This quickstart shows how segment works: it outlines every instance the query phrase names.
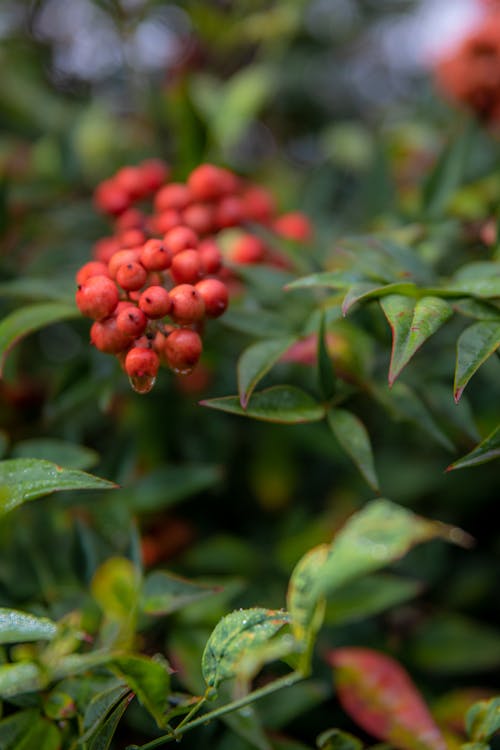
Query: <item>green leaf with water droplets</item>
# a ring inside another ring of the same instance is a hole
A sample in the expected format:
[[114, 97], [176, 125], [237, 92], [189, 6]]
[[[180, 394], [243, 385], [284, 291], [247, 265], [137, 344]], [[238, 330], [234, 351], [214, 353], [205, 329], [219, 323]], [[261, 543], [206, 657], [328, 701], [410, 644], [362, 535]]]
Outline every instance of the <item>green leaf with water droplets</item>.
[[424, 342], [440, 328], [452, 314], [452, 309], [447, 302], [437, 297], [430, 296], [422, 297], [416, 301], [406, 296], [397, 294], [387, 296], [381, 300], [380, 305], [392, 329], [392, 349], [388, 380], [391, 386], [405, 366]]
[[46, 679], [37, 665], [31, 662], [21, 662], [12, 664], [4, 664], [0, 666], [0, 698], [9, 698], [22, 693], [37, 691], [45, 687]]
[[201, 405], [236, 415], [244, 416], [260, 420], [279, 423], [290, 424], [318, 421], [324, 417], [324, 407], [313, 399], [309, 394], [293, 386], [279, 385], [254, 393], [246, 409], [242, 407], [238, 396], [230, 396], [202, 401]]
[[14, 609], [0, 608], [0, 643], [7, 643], [26, 642], [42, 640], [50, 640], [57, 634], [58, 630], [56, 623], [45, 617], [37, 617]]
[[116, 488], [115, 484], [109, 481], [78, 470], [66, 469], [48, 461], [35, 459], [8, 459], [0, 462], [0, 516], [8, 512], [27, 501], [31, 501], [57, 491], [78, 490], [104, 490]]
[[500, 424], [482, 441], [469, 453], [451, 464], [447, 469], [449, 471], [475, 466], [495, 459], [500, 457]]
[[500, 321], [480, 321], [470, 326], [463, 331], [457, 342], [457, 352], [454, 385], [454, 399], [458, 402], [468, 382], [479, 368], [500, 346]]
[[258, 607], [254, 608], [237, 610], [224, 617], [216, 626], [207, 643], [202, 658], [202, 672], [207, 686], [216, 688], [223, 681], [238, 675], [238, 663], [245, 653], [253, 648], [259, 648], [268, 641], [286, 624], [291, 620], [287, 612], [280, 610], [271, 610]]

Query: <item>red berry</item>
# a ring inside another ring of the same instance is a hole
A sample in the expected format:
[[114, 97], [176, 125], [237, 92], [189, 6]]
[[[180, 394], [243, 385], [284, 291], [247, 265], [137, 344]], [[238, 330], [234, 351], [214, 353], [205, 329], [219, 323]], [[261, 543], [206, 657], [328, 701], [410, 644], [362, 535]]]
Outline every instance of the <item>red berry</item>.
[[184, 284], [182, 283], [192, 284], [196, 283], [202, 276], [202, 267], [201, 260], [197, 251], [188, 249], [178, 253], [173, 257], [170, 272], [172, 278], [176, 284]]
[[201, 164], [193, 170], [188, 178], [187, 183], [194, 199], [202, 201], [208, 201], [215, 200], [233, 189], [236, 183], [230, 178], [234, 177], [228, 171], [211, 164]]
[[148, 321], [147, 317], [142, 310], [131, 304], [126, 308], [121, 310], [116, 317], [116, 323], [117, 329], [123, 333], [135, 338], [143, 334], [146, 328]]
[[145, 378], [143, 377], [155, 378], [160, 364], [158, 355], [151, 349], [134, 346], [129, 351], [126, 356], [124, 366], [127, 373], [130, 378]]
[[131, 200], [135, 200], [144, 196], [143, 185], [140, 168], [135, 166], [126, 166], [122, 168], [115, 174], [114, 181], [123, 191], [129, 195]]
[[199, 360], [202, 352], [202, 342], [199, 334], [192, 330], [188, 329], [178, 329], [173, 331], [167, 336], [164, 347], [164, 353], [169, 366], [175, 371], [181, 373], [186, 373], [190, 372]]
[[146, 194], [152, 193], [162, 186], [165, 181], [170, 177], [170, 170], [167, 164], [160, 159], [153, 158], [143, 161], [139, 166], [139, 167], [143, 189]]
[[152, 228], [155, 233], [164, 234], [168, 232], [172, 229], [183, 224], [181, 213], [175, 209], [168, 209], [156, 215], [151, 218]]
[[205, 235], [211, 232], [214, 227], [214, 214], [213, 207], [207, 204], [201, 203], [193, 203], [183, 210], [182, 215], [182, 220], [185, 225], [193, 230], [199, 235]]
[[112, 316], [100, 321], [94, 322], [90, 330], [90, 339], [92, 344], [101, 352], [112, 354], [117, 354], [124, 351], [130, 346], [132, 339], [130, 335], [124, 333], [117, 328], [116, 316]]
[[119, 296], [117, 286], [109, 277], [102, 275], [89, 277], [84, 284], [80, 285], [76, 293], [76, 303], [82, 314], [95, 320], [100, 320], [109, 316], [115, 309], [118, 303]]
[[145, 218], [142, 212], [135, 208], [129, 208], [115, 220], [115, 231], [120, 234], [129, 229], [143, 229]]
[[184, 325], [193, 323], [203, 319], [205, 312], [205, 307], [203, 299], [200, 294], [194, 286], [189, 284], [182, 284], [173, 288], [169, 293], [172, 304], [170, 314], [171, 318], [177, 322]]
[[150, 318], [154, 319], [161, 318], [168, 314], [172, 304], [170, 296], [168, 292], [164, 287], [153, 285], [143, 291], [139, 299], [139, 308]]
[[116, 280], [123, 289], [127, 291], [135, 291], [144, 286], [147, 278], [147, 272], [143, 265], [139, 262], [130, 262], [119, 266], [116, 275]]
[[215, 224], [220, 229], [236, 226], [240, 225], [244, 220], [245, 216], [243, 203], [241, 198], [237, 196], [229, 195], [220, 200], [215, 211]]
[[121, 245], [116, 237], [104, 237], [94, 243], [92, 254], [95, 260], [102, 262], [107, 264], [114, 254], [121, 249]]
[[218, 272], [222, 263], [222, 254], [215, 240], [209, 238], [202, 240], [198, 246], [198, 253], [201, 263], [203, 274], [213, 274]]
[[178, 226], [166, 233], [163, 239], [165, 245], [169, 248], [173, 255], [187, 249], [194, 249], [197, 247], [199, 239], [197, 234], [191, 229], [185, 226]]
[[113, 179], [109, 179], [102, 182], [98, 185], [94, 193], [94, 203], [97, 209], [104, 213], [112, 215], [118, 215], [129, 208], [131, 202], [129, 194], [122, 189]]
[[146, 238], [143, 231], [139, 229], [135, 228], [125, 230], [120, 236], [119, 239], [121, 247], [124, 249], [134, 248], [143, 244]]
[[262, 261], [266, 253], [266, 245], [261, 239], [254, 235], [250, 234], [243, 234], [234, 243], [230, 251], [229, 256], [232, 261], [243, 264], [254, 264]]
[[274, 223], [274, 229], [279, 235], [292, 240], [304, 242], [312, 240], [314, 234], [312, 225], [308, 217], [304, 214], [300, 212], [291, 212], [282, 215], [277, 218]]
[[195, 287], [203, 299], [205, 306], [205, 312], [208, 317], [215, 318], [223, 314], [227, 308], [228, 304], [228, 291], [226, 285], [217, 279], [205, 279], [197, 283]]
[[129, 249], [121, 250], [113, 254], [108, 264], [108, 271], [111, 278], [116, 278], [117, 271], [121, 265], [132, 262], [136, 262], [139, 260], [142, 248], [137, 248], [133, 249]]
[[89, 261], [79, 269], [76, 275], [76, 281], [77, 285], [83, 285], [90, 277], [100, 275], [109, 276], [107, 264], [99, 261]]
[[247, 219], [262, 223], [268, 223], [273, 217], [276, 211], [276, 207], [274, 199], [270, 192], [261, 187], [252, 185], [245, 190], [242, 195], [244, 210]]
[[154, 201], [155, 211], [159, 213], [171, 209], [182, 210], [191, 202], [192, 198], [191, 192], [188, 186], [182, 183], [170, 183], [161, 188], [156, 194]]
[[149, 239], [144, 245], [141, 251], [140, 257], [140, 261], [147, 271], [163, 271], [170, 267], [172, 260], [172, 255], [170, 251], [163, 242], [157, 239]]

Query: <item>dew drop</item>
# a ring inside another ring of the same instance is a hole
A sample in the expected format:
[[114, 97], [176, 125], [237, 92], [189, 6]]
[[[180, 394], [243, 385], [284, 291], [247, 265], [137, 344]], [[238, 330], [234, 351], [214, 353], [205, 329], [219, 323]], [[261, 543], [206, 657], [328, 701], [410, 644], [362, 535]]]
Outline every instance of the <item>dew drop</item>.
[[156, 381], [156, 377], [148, 375], [141, 376], [135, 376], [129, 377], [129, 382], [132, 388], [136, 393], [143, 394], [149, 393], [152, 389]]
[[192, 366], [188, 368], [183, 368], [185, 369], [177, 368], [171, 368], [174, 373], [178, 375], [190, 375], [193, 370]]

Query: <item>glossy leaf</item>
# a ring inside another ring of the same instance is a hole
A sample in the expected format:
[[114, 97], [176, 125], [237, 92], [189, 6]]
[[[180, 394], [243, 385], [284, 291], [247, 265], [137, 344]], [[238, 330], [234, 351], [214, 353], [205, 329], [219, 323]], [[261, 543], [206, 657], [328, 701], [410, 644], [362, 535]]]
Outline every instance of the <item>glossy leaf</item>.
[[315, 547], [306, 552], [296, 565], [290, 578], [287, 593], [287, 608], [290, 614], [292, 631], [298, 641], [302, 641], [321, 627], [324, 618], [325, 604], [324, 598], [317, 595], [315, 590], [317, 582], [322, 574], [322, 570], [328, 558], [329, 552], [329, 545], [323, 544]]
[[50, 324], [69, 319], [82, 317], [76, 306], [58, 303], [41, 303], [18, 309], [7, 316], [0, 323], [0, 378], [5, 358], [10, 348], [25, 336]]
[[111, 667], [127, 684], [147, 711], [153, 716], [159, 727], [165, 727], [165, 716], [170, 688], [170, 677], [166, 664], [141, 656], [127, 656], [114, 659]]
[[217, 688], [221, 682], [238, 674], [238, 663], [245, 651], [260, 647], [276, 634], [282, 627], [290, 621], [289, 615], [285, 612], [280, 610], [270, 610], [256, 607], [256, 608], [238, 610], [227, 615], [219, 622], [213, 631], [206, 645], [202, 658], [202, 671], [205, 682], [210, 687]]
[[295, 342], [295, 338], [287, 337], [288, 338], [273, 339], [257, 342], [246, 349], [239, 358], [237, 366], [238, 382], [238, 388], [241, 406], [245, 409], [252, 393], [259, 382], [276, 363], [290, 346]]
[[343, 449], [351, 458], [370, 487], [376, 491], [380, 490], [375, 468], [371, 443], [367, 430], [359, 418], [345, 409], [330, 409], [327, 415], [328, 424], [334, 435]]
[[229, 413], [265, 421], [289, 424], [318, 421], [324, 417], [324, 407], [318, 403], [307, 393], [293, 386], [279, 385], [254, 393], [246, 409], [243, 409], [238, 396], [231, 396], [201, 401], [201, 405]]
[[384, 285], [370, 283], [364, 283], [356, 284], [349, 289], [342, 303], [342, 313], [344, 317], [355, 304], [372, 300], [395, 294], [402, 295], [415, 296], [417, 291], [415, 284], [406, 282], [398, 282]]
[[452, 309], [447, 302], [437, 297], [425, 296], [416, 301], [402, 295], [389, 295], [381, 300], [381, 307], [392, 329], [392, 350], [388, 381], [391, 386], [405, 366], [424, 342], [440, 328], [452, 314]]
[[324, 399], [328, 400], [331, 399], [335, 392], [336, 385], [332, 359], [328, 351], [326, 342], [325, 319], [325, 315], [321, 314], [320, 323], [317, 340], [317, 350], [318, 378], [320, 391]]
[[199, 584], [163, 571], [155, 571], [144, 579], [140, 599], [140, 607], [143, 614], [159, 616], [169, 614], [184, 607], [193, 602], [207, 597], [218, 591], [218, 589]]
[[286, 289], [289, 290], [305, 288], [324, 287], [334, 289], [348, 289], [353, 285], [361, 282], [366, 281], [366, 277], [362, 274], [356, 271], [346, 270], [341, 270], [337, 271], [328, 271], [312, 274], [298, 279], [288, 284]]
[[500, 457], [500, 424], [469, 453], [448, 466], [447, 471], [472, 467], [495, 459]]
[[85, 741], [95, 734], [104, 723], [113, 709], [130, 691], [129, 687], [120, 682], [94, 695], [86, 707], [83, 717], [83, 723], [82, 725], [83, 733], [80, 741]]
[[86, 470], [97, 464], [99, 460], [99, 455], [93, 450], [84, 446], [57, 439], [45, 438], [34, 438], [17, 442], [13, 447], [11, 452], [12, 458], [33, 458], [46, 460], [61, 464], [70, 469], [82, 470]]
[[488, 742], [496, 733], [500, 731], [500, 695], [489, 700], [479, 701], [470, 708], [466, 715], [466, 726], [467, 732], [471, 740], [478, 742]]
[[107, 480], [76, 470], [62, 468], [56, 464], [44, 460], [19, 458], [0, 461], [0, 516], [12, 510], [25, 502], [37, 499], [56, 491], [79, 490], [105, 490], [114, 488], [118, 486]]
[[8, 643], [25, 642], [43, 640], [50, 640], [55, 637], [58, 631], [57, 625], [49, 619], [44, 617], [37, 617], [14, 609], [0, 608], [0, 643]]
[[88, 742], [87, 746], [88, 750], [109, 750], [114, 735], [121, 719], [131, 700], [127, 696], [115, 707], [108, 717], [98, 729]]
[[7, 699], [22, 693], [33, 692], [42, 689], [45, 685], [45, 680], [39, 668], [36, 664], [29, 662], [21, 662], [17, 663], [0, 665], [0, 697]]
[[468, 382], [481, 365], [491, 356], [500, 345], [500, 322], [490, 321], [480, 321], [470, 326], [463, 331], [457, 342], [457, 354], [454, 384], [454, 392], [455, 402], [459, 400]]
[[346, 647], [329, 652], [327, 659], [330, 665], [334, 667], [335, 681], [339, 699], [345, 711], [366, 731], [375, 737], [403, 750], [446, 750], [447, 746], [422, 697], [401, 665], [389, 656], [371, 649]]

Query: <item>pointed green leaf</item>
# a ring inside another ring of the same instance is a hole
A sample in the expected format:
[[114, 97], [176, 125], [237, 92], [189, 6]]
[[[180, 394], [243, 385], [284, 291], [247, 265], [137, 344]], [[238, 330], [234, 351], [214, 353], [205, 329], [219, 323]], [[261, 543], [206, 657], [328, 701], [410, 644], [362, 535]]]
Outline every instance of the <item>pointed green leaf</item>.
[[86, 470], [98, 463], [99, 457], [95, 450], [63, 440], [47, 438], [34, 438], [18, 442], [12, 447], [11, 456], [14, 458], [34, 458], [48, 460], [65, 466], [66, 468], [80, 470]]
[[8, 643], [25, 642], [41, 640], [50, 640], [57, 634], [58, 630], [57, 625], [49, 619], [44, 617], [37, 617], [14, 609], [0, 608], [0, 643]]
[[188, 463], [181, 466], [169, 465], [158, 468], [143, 476], [135, 482], [127, 487], [119, 490], [119, 502], [135, 513], [162, 510], [166, 509], [211, 487], [219, 482], [221, 478], [221, 470], [217, 465]]
[[76, 306], [58, 303], [41, 303], [21, 308], [11, 313], [0, 322], [0, 377], [7, 352], [19, 339], [50, 324], [69, 319], [82, 317]]
[[334, 728], [335, 729], [329, 729], [321, 733], [317, 738], [316, 743], [319, 750], [362, 750], [363, 746], [362, 742], [351, 734]]
[[219, 589], [199, 584], [163, 571], [154, 571], [144, 580], [140, 600], [140, 607], [142, 612], [148, 615], [166, 615], [178, 610], [193, 602], [218, 592]]
[[238, 388], [241, 406], [245, 409], [247, 407], [250, 397], [258, 383], [295, 341], [297, 339], [290, 337], [285, 338], [273, 339], [257, 342], [246, 349], [241, 355], [238, 361], [237, 367], [238, 379]]
[[500, 457], [500, 424], [480, 443], [469, 453], [451, 464], [447, 469], [447, 471], [471, 467], [493, 460]]
[[466, 715], [466, 724], [467, 732], [471, 740], [478, 742], [488, 742], [496, 733], [500, 731], [500, 696], [487, 700], [479, 701], [472, 706], [468, 711]]
[[452, 314], [452, 309], [447, 302], [437, 297], [425, 296], [416, 301], [402, 295], [390, 295], [381, 300], [381, 307], [391, 327], [393, 343], [389, 373], [389, 385], [392, 385], [404, 367], [427, 339], [437, 331]]
[[290, 614], [292, 631], [298, 642], [302, 641], [315, 632], [321, 627], [323, 621], [325, 605], [324, 600], [316, 595], [315, 588], [316, 582], [322, 573], [322, 569], [329, 555], [329, 545], [323, 544], [315, 547], [306, 552], [296, 565], [290, 578], [287, 593], [287, 608]]
[[275, 386], [253, 394], [247, 408], [243, 410], [238, 396], [231, 396], [201, 401], [201, 405], [229, 413], [265, 421], [289, 424], [317, 421], [324, 417], [324, 407], [318, 403], [307, 393], [293, 386], [282, 385], [284, 386]]
[[83, 734], [80, 740], [85, 741], [94, 734], [105, 721], [113, 709], [130, 691], [129, 687], [120, 682], [105, 690], [95, 694], [87, 706], [83, 718]]
[[355, 304], [376, 299], [394, 294], [412, 296], [416, 296], [418, 289], [415, 284], [407, 282], [398, 282], [382, 285], [375, 283], [362, 283], [356, 284], [349, 289], [342, 303], [342, 313], [345, 317], [348, 312]]
[[325, 315], [321, 314], [318, 336], [318, 350], [317, 354], [318, 370], [318, 376], [320, 391], [325, 400], [331, 399], [335, 392], [336, 387], [334, 370], [332, 360], [327, 349], [325, 337]]
[[109, 750], [112, 740], [121, 719], [130, 702], [130, 698], [127, 696], [118, 704], [92, 737], [87, 745], [87, 750]]
[[107, 480], [76, 470], [62, 468], [56, 464], [44, 460], [19, 458], [0, 461], [0, 516], [8, 512], [25, 502], [36, 499], [56, 491], [79, 490], [102, 490], [115, 488], [117, 485]]
[[36, 747], [36, 750], [60, 750], [61, 746], [61, 736], [59, 731], [54, 723], [43, 717], [39, 716], [29, 728], [17, 741], [15, 746], [15, 750], [32, 750]]
[[220, 320], [221, 324], [232, 330], [258, 338], [277, 338], [291, 335], [292, 331], [289, 321], [282, 315], [261, 309], [252, 309], [250, 310], [229, 308]]
[[0, 297], [11, 298], [25, 299], [30, 302], [36, 301], [52, 301], [62, 303], [71, 304], [74, 299], [74, 289], [71, 283], [70, 285], [67, 278], [58, 280], [50, 279], [50, 282], [45, 278], [26, 277], [22, 276], [0, 284]]
[[5, 698], [9, 698], [22, 693], [38, 691], [45, 686], [45, 680], [39, 668], [36, 664], [29, 662], [20, 662], [13, 664], [4, 664], [0, 666], [0, 697]]
[[481, 365], [493, 354], [500, 345], [500, 322], [488, 321], [481, 321], [470, 326], [463, 331], [457, 342], [457, 354], [454, 385], [454, 399], [458, 402], [468, 382]]
[[312, 274], [293, 281], [286, 286], [286, 290], [306, 288], [323, 287], [334, 289], [347, 289], [356, 284], [367, 280], [365, 276], [358, 272], [350, 270], [340, 270], [338, 271], [328, 271]]
[[330, 409], [327, 416], [329, 426], [341, 446], [354, 462], [365, 480], [372, 489], [379, 491], [378, 479], [375, 468], [370, 439], [367, 431], [361, 420], [349, 411], [342, 409]]
[[289, 615], [281, 610], [270, 610], [256, 607], [244, 610], [237, 610], [224, 617], [217, 625], [210, 636], [205, 648], [202, 658], [202, 669], [204, 680], [208, 686], [216, 688], [223, 681], [237, 675], [238, 671], [238, 663], [244, 653], [253, 648], [257, 648], [264, 644], [271, 638], [286, 624], [290, 621]]
[[124, 656], [113, 660], [111, 667], [127, 684], [136, 695], [139, 701], [154, 718], [159, 727], [165, 727], [165, 717], [170, 689], [170, 677], [166, 663], [162, 663], [142, 656]]
[[471, 298], [465, 298], [455, 301], [452, 305], [454, 310], [458, 313], [464, 316], [474, 318], [480, 320], [487, 320], [500, 321], [500, 309], [492, 303], [487, 303]]
[[469, 122], [466, 126], [446, 147], [441, 154], [423, 189], [422, 206], [425, 215], [431, 218], [435, 218], [441, 215], [453, 193], [459, 186], [462, 180], [474, 132], [473, 125]]
[[403, 578], [398, 575], [383, 573], [373, 573], [351, 581], [336, 590], [335, 596], [330, 599], [326, 609], [325, 620], [327, 624], [342, 625], [346, 623], [355, 622], [380, 613], [417, 596], [422, 591], [422, 585], [419, 581]]
[[0, 747], [4, 750], [15, 750], [20, 739], [29, 731], [40, 715], [38, 709], [26, 709], [14, 713], [6, 718], [0, 719]]

